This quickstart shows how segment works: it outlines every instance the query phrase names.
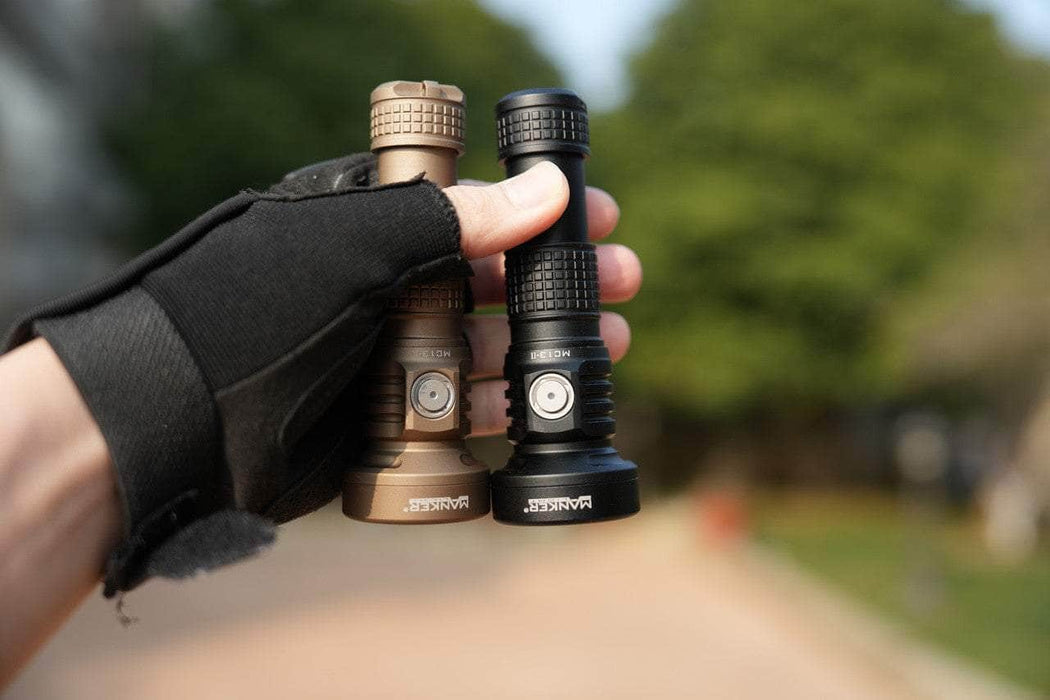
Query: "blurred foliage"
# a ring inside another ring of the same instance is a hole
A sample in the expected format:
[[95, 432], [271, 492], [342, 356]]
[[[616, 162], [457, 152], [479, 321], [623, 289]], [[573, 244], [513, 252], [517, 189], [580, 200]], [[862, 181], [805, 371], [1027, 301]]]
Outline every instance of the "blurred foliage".
[[883, 398], [894, 390], [891, 357], [883, 337], [888, 314], [922, 279], [933, 261], [981, 228], [997, 190], [993, 187], [1008, 137], [1029, 114], [1026, 63], [1007, 49], [990, 17], [943, 0], [814, 0], [786, 3], [775, 0], [687, 0], [667, 17], [633, 67], [633, 95], [624, 109], [595, 121], [593, 178], [617, 193], [624, 211], [619, 239], [637, 249], [646, 267], [646, 287], [628, 311], [634, 330], [634, 347], [620, 374], [633, 390], [694, 415], [733, 416], [752, 409], [805, 410], [805, 406], [841, 406]]
[[[639, 251], [647, 271], [642, 294], [625, 310], [632, 322], [634, 348], [616, 375], [625, 394], [660, 408], [665, 432], [698, 431], [697, 416], [747, 427], [747, 442], [757, 433], [814, 435], [813, 425], [844, 408], [898, 402], [916, 374], [932, 374], [929, 359], [902, 361], [901, 345], [910, 343], [938, 363], [937, 339], [920, 331], [936, 322], [952, 327], [952, 315], [924, 288], [936, 268], [942, 298], [957, 293], [953, 282], [988, 258], [982, 253], [957, 255], [981, 234], [995, 238], [1021, 190], [1001, 175], [1018, 161], [1048, 85], [1046, 66], [1013, 54], [988, 16], [949, 0], [806, 0], [684, 0], [659, 26], [632, 66], [632, 97], [621, 109], [593, 117], [591, 179], [617, 193], [624, 215], [616, 238]], [[198, 3], [188, 23], [157, 28], [150, 42], [150, 88], [109, 130], [126, 179], [139, 190], [142, 209], [131, 245], [136, 249], [154, 243], [217, 202], [247, 186], [262, 187], [302, 164], [368, 148], [368, 94], [374, 85], [394, 78], [433, 79], [459, 84], [468, 95], [468, 149], [460, 170], [471, 177], [497, 178], [491, 107], [502, 94], [529, 85], [558, 84], [558, 74], [519, 30], [493, 18], [471, 0], [348, 3], [337, 0], [216, 0]], [[680, 460], [661, 460], [675, 473], [691, 473], [697, 450], [691, 442]], [[663, 456], [672, 451], [654, 427], [654, 449]]]
[[[1011, 151], [997, 190], [997, 202], [985, 225], [968, 246], [960, 246], [938, 261], [921, 293], [893, 313], [894, 345], [901, 349], [899, 363], [904, 376], [933, 388], [941, 395], [967, 387], [972, 398], [992, 407], [999, 421], [1014, 429], [1028, 418], [1036, 400], [1045, 400], [1050, 369], [1050, 325], [1047, 313], [1050, 287], [1050, 198], [1050, 91], [1037, 92], [1033, 128], [1021, 130]], [[1050, 65], [1032, 65], [1037, 78], [1050, 83]]]
[[551, 64], [534, 49], [523, 32], [488, 15], [471, 0], [437, 0], [358, 3], [335, 0], [286, 1], [220, 0], [201, 4], [189, 21], [176, 27], [158, 27], [150, 43], [150, 87], [140, 104], [130, 105], [110, 130], [112, 143], [127, 180], [138, 190], [142, 209], [131, 247], [141, 248], [159, 241], [208, 208], [248, 186], [265, 187], [290, 171], [308, 163], [369, 149], [369, 92], [379, 83], [394, 79], [435, 80], [459, 85], [468, 97], [467, 152], [461, 166], [474, 177], [498, 178], [491, 108], [502, 95], [528, 84], [558, 84], [558, 76]]

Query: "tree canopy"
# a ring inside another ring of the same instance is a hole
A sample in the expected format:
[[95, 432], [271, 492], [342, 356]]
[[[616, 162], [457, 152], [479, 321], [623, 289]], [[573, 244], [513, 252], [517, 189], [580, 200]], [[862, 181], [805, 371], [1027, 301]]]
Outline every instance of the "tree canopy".
[[[752, 408], [860, 403], [889, 394], [895, 377], [886, 326], [935, 263], [985, 225], [991, 200], [1005, 196], [993, 183], [1012, 131], [1030, 113], [1023, 60], [1010, 51], [989, 16], [947, 0], [805, 0], [683, 0], [659, 26], [632, 65], [630, 99], [620, 110], [593, 118], [591, 179], [615, 192], [624, 212], [617, 238], [639, 250], [647, 271], [642, 294], [629, 308], [635, 347], [617, 374], [627, 391], [693, 415], [732, 415]], [[521, 86], [558, 84], [558, 74], [519, 30], [489, 16], [471, 0], [370, 3], [214, 0], [183, 26], [158, 29], [152, 41], [147, 97], [127, 110], [111, 131], [126, 179], [143, 195], [135, 248], [156, 242], [208, 207], [246, 186], [264, 186], [302, 164], [368, 148], [368, 93], [377, 83], [396, 78], [441, 80], [462, 86], [468, 96], [468, 149], [461, 172], [472, 177], [498, 178], [491, 110], [498, 97]]]
[[619, 196], [624, 211], [620, 238], [638, 250], [646, 267], [646, 285], [629, 310], [635, 333], [634, 348], [621, 372], [636, 390], [692, 412], [721, 414], [774, 404], [861, 402], [889, 389], [892, 379], [882, 327], [895, 300], [918, 283], [934, 260], [982, 225], [1003, 145], [1025, 104], [1019, 60], [1004, 44], [990, 17], [945, 0], [806, 0], [685, 0], [658, 28], [649, 47], [633, 61], [632, 96], [625, 107], [595, 125], [593, 174]]
[[133, 246], [142, 247], [162, 239], [207, 208], [247, 186], [265, 187], [290, 171], [308, 163], [368, 149], [370, 89], [392, 79], [431, 79], [460, 85], [468, 97], [467, 153], [461, 166], [475, 177], [498, 178], [492, 108], [501, 95], [530, 84], [557, 84], [558, 74], [521, 31], [492, 17], [470, 0], [433, 0], [362, 3], [339, 0], [286, 1], [220, 0], [200, 4], [199, 12], [175, 28], [158, 27], [151, 41], [147, 89], [140, 104], [131, 105], [112, 127], [112, 140], [127, 180], [135, 189], [143, 206]]

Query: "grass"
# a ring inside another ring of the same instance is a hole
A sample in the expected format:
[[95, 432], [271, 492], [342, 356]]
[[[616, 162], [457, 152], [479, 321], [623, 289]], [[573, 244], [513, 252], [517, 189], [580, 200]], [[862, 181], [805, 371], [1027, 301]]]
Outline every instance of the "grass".
[[766, 494], [757, 500], [756, 527], [759, 540], [779, 550], [847, 592], [904, 623], [914, 634], [1042, 693], [1050, 695], [1050, 552], [1045, 549], [1023, 564], [1005, 564], [992, 557], [982, 545], [975, 515], [920, 513], [894, 496], [874, 494], [792, 494]]

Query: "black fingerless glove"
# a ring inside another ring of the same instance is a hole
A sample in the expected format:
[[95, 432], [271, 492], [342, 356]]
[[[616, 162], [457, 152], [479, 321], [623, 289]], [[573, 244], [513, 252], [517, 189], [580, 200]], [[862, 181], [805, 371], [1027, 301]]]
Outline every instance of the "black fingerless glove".
[[354, 381], [375, 342], [388, 300], [401, 285], [470, 274], [460, 251], [458, 218], [449, 201], [434, 184], [421, 180], [375, 187], [373, 158], [360, 154], [301, 170], [266, 192], [246, 191], [214, 208], [174, 236], [93, 287], [35, 310], [16, 325], [5, 346], [11, 348], [39, 335], [47, 339], [69, 371], [105, 437], [115, 467], [124, 511], [124, 534], [105, 571], [105, 596], [130, 589], [149, 576], [183, 577], [245, 557], [274, 540], [274, 525], [318, 509], [339, 493], [341, 469], [359, 449], [361, 389]]

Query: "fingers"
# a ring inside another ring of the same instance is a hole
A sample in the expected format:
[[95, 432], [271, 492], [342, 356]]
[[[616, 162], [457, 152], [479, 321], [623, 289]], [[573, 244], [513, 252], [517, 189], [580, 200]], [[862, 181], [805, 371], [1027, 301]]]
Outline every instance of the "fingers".
[[466, 257], [473, 259], [500, 252], [513, 247], [550, 227], [562, 214], [569, 200], [569, 185], [561, 171], [553, 163], [542, 163], [522, 173], [497, 184], [480, 187], [461, 185], [445, 188], [445, 193], [455, 208], [460, 220], [460, 244]]
[[470, 393], [471, 408], [470, 412], [471, 428], [471, 436], [478, 437], [498, 434], [507, 429], [508, 421], [506, 413], [509, 403], [504, 394], [508, 386], [505, 380], [481, 382], [473, 385]]
[[[640, 260], [632, 250], [620, 244], [606, 244], [597, 247], [601, 298], [602, 303], [620, 303], [630, 300], [638, 291], [642, 282], [642, 269]], [[503, 303], [505, 299], [505, 278], [503, 254], [495, 254], [472, 262], [475, 274], [471, 281], [475, 302], [478, 306]]]
[[597, 253], [599, 270], [600, 298], [603, 303], [621, 303], [631, 300], [638, 292], [641, 286], [643, 275], [641, 261], [633, 250], [625, 246], [616, 244], [598, 246]]
[[475, 274], [469, 280], [475, 306], [482, 306], [501, 303], [505, 301], [505, 255], [501, 253], [496, 253], [470, 262]]
[[452, 186], [444, 190], [456, 209], [460, 223], [462, 248], [467, 258], [474, 259], [507, 249], [525, 241], [551, 226], [560, 216], [567, 205], [569, 193], [567, 180], [557, 166], [548, 162], [544, 162], [515, 177], [487, 186]]
[[[474, 370], [471, 376], [472, 380], [497, 378], [502, 375], [504, 359], [510, 342], [509, 329], [506, 315], [477, 315], [466, 318], [466, 331], [474, 359]], [[614, 362], [619, 361], [626, 353], [630, 344], [630, 329], [624, 318], [617, 313], [603, 312], [600, 321], [600, 332]]]
[[596, 187], [587, 187], [587, 199], [588, 237], [592, 240], [601, 240], [608, 236], [615, 228], [619, 221], [620, 215], [620, 209], [615, 199], [608, 193]]
[[[586, 202], [588, 225], [588, 236], [590, 240], [595, 241], [603, 239], [610, 235], [618, 223], [620, 216], [620, 209], [615, 199], [607, 192], [596, 187], [587, 186], [586, 191]], [[457, 183], [461, 186], [484, 187], [492, 184], [483, 181], [468, 179], [462, 179]]]

